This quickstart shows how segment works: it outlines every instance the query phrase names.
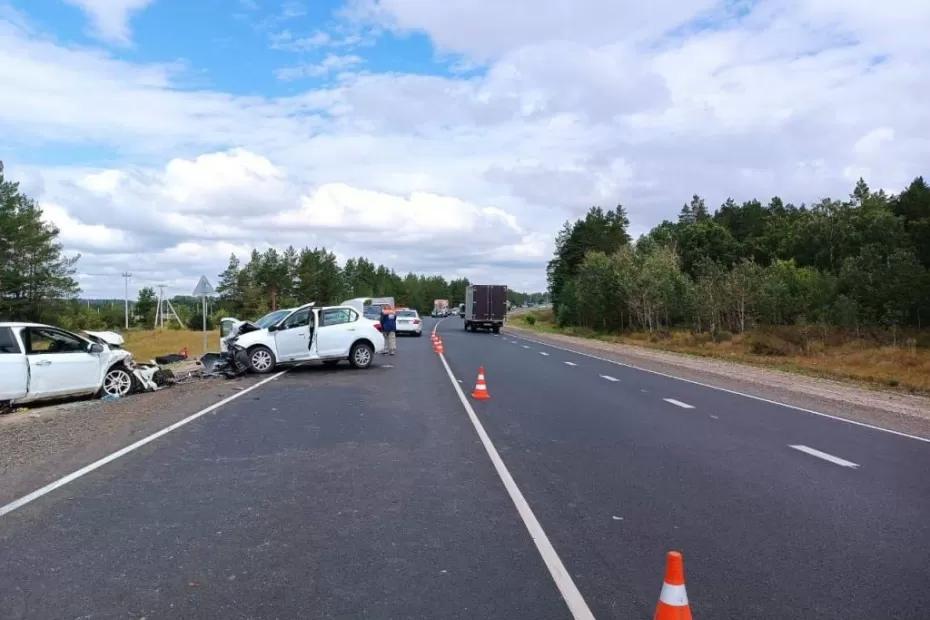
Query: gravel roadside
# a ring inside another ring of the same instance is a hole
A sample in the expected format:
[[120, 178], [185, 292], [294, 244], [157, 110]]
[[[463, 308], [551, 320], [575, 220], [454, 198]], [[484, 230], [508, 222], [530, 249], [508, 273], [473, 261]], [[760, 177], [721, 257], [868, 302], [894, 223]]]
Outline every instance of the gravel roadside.
[[930, 439], [930, 398], [865, 388], [858, 385], [691, 355], [660, 351], [631, 345], [611, 343], [558, 334], [549, 334], [507, 325], [504, 329], [512, 334], [576, 350], [622, 363], [768, 399], [791, 405]]
[[264, 377], [247, 375], [233, 380], [213, 378], [178, 385], [154, 392], [137, 394], [117, 401], [85, 400], [45, 406], [31, 406], [0, 416], [0, 505], [5, 504], [194, 413], [259, 381]]

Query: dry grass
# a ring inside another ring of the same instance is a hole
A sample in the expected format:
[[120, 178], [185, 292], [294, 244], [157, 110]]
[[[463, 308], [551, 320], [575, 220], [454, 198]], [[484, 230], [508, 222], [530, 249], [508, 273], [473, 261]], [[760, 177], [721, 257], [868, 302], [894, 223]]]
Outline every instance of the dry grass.
[[[131, 330], [123, 333], [125, 340], [124, 348], [131, 352], [136, 360], [147, 361], [157, 356], [178, 352], [187, 347], [190, 357], [199, 357], [203, 352], [203, 332], [186, 330], [162, 329], [164, 330]], [[208, 351], [219, 351], [219, 330], [207, 331], [208, 341]]]
[[695, 334], [683, 330], [661, 335], [642, 333], [608, 334], [582, 328], [560, 328], [553, 322], [551, 312], [536, 312], [534, 325], [529, 324], [524, 316], [512, 317], [512, 321], [519, 326], [543, 332], [558, 333], [721, 359], [822, 377], [855, 381], [859, 383], [911, 392], [930, 393], [930, 349], [915, 347], [913, 340], [906, 346], [892, 346], [871, 340], [850, 338], [835, 331], [814, 330], [810, 333], [799, 328], [786, 328], [728, 336], [716, 343], [706, 334]]

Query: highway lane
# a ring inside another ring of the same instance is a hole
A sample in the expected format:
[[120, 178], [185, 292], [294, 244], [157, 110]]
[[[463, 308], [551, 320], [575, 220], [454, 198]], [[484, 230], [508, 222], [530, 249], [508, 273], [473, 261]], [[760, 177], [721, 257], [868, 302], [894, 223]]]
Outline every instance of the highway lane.
[[[485, 365], [492, 400], [474, 405], [489, 434], [597, 617], [648, 617], [653, 606], [662, 553], [671, 547], [685, 550], [689, 592], [699, 617], [926, 618], [927, 611], [919, 595], [930, 578], [928, 515], [930, 511], [930, 444], [809, 414], [575, 354], [519, 338], [462, 332], [460, 320], [443, 322], [446, 356], [455, 373], [468, 384], [478, 365]], [[806, 446], [858, 466], [842, 466], [791, 446]]]
[[398, 357], [378, 357], [379, 367], [368, 371], [302, 367], [0, 519], [0, 616], [4, 618], [208, 618], [568, 618], [569, 613], [482, 448], [426, 338], [402, 338]]

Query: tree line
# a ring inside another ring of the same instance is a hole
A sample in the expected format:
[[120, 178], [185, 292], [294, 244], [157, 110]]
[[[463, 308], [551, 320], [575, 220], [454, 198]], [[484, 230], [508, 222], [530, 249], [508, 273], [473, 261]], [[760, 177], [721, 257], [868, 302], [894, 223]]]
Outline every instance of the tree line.
[[348, 298], [383, 296], [394, 297], [397, 305], [414, 308], [423, 313], [432, 311], [434, 299], [448, 299], [453, 305], [463, 302], [469, 279], [460, 278], [447, 281], [443, 276], [409, 273], [403, 276], [383, 265], [377, 265], [364, 257], [350, 258], [341, 267], [333, 253], [324, 248], [302, 248], [289, 247], [282, 251], [271, 247], [262, 252], [254, 250], [244, 264], [235, 254], [231, 255], [227, 267], [219, 276], [217, 291], [219, 298], [218, 305], [231, 316], [257, 317], [271, 310], [312, 302], [323, 304], [336, 304]]
[[818, 323], [858, 330], [863, 327], [925, 327], [930, 319], [930, 188], [920, 176], [898, 195], [872, 191], [861, 178], [847, 200], [824, 199], [811, 205], [796, 206], [773, 197], [766, 205], [756, 199], [740, 203], [729, 199], [712, 213], [697, 194], [682, 208], [676, 221], [664, 221], [633, 243], [628, 233], [629, 221], [622, 205], [608, 211], [595, 207], [574, 223], [566, 222], [557, 237], [555, 254], [546, 271], [556, 318], [561, 325], [575, 325], [600, 330], [664, 331], [677, 326], [710, 333], [742, 332], [753, 327]]

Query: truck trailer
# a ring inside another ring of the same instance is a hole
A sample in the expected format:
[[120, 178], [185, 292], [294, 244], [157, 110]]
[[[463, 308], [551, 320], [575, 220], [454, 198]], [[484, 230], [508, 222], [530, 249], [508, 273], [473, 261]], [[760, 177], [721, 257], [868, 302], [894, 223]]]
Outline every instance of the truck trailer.
[[464, 327], [466, 331], [476, 331], [479, 327], [498, 333], [503, 325], [507, 307], [507, 285], [471, 285], [466, 288], [465, 297]]

